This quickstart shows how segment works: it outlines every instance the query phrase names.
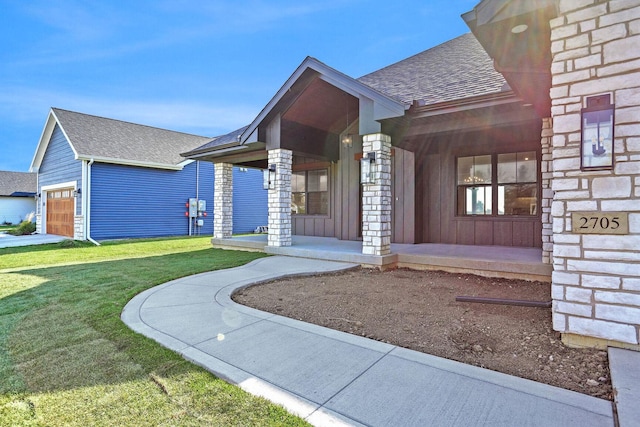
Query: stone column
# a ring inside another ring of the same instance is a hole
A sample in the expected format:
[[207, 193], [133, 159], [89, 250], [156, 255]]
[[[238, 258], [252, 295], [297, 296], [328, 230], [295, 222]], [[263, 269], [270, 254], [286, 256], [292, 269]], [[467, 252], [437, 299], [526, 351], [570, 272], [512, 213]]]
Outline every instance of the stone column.
[[553, 129], [553, 120], [550, 118], [544, 118], [542, 124], [541, 143], [542, 149], [541, 170], [542, 176], [541, 189], [542, 187], [541, 208], [542, 230], [542, 262], [548, 264], [552, 264], [553, 248], [553, 228], [551, 210], [551, 206], [553, 199], [553, 191], [551, 186], [553, 175], [552, 147]]
[[275, 179], [268, 191], [268, 246], [291, 246], [292, 242], [291, 207], [291, 186], [292, 154], [291, 150], [281, 149], [274, 149], [268, 151], [268, 165], [275, 165]]
[[391, 136], [378, 133], [363, 136], [363, 157], [371, 152], [375, 153], [374, 184], [363, 184], [362, 201], [362, 234], [363, 238], [362, 253], [366, 255], [385, 255], [390, 254], [391, 234]]
[[[640, 53], [639, 0], [583, 1], [559, 0], [560, 16], [551, 20], [552, 80], [551, 91], [553, 126], [553, 200], [551, 212], [553, 219], [553, 272], [552, 276], [553, 328], [563, 334], [563, 341], [571, 345], [624, 346], [640, 350], [640, 189]], [[581, 109], [585, 107], [588, 96], [610, 95], [615, 108], [614, 151], [614, 168], [607, 170], [581, 170]], [[628, 235], [616, 235], [603, 230], [590, 235], [572, 229], [572, 213], [590, 213], [597, 215], [603, 213], [619, 213], [628, 218]]]
[[233, 228], [233, 165], [228, 163], [214, 163], [214, 230], [213, 237], [220, 239], [232, 238]]

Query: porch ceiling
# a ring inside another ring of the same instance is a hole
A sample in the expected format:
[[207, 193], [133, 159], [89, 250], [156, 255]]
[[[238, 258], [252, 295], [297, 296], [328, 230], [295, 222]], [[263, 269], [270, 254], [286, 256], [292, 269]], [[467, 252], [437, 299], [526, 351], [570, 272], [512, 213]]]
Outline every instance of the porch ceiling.
[[464, 20], [485, 49], [494, 60], [495, 67], [505, 78], [511, 87], [526, 101], [533, 104], [540, 116], [547, 118], [550, 114], [550, 103], [549, 90], [551, 86], [551, 75], [550, 20], [557, 16], [557, 0], [483, 0], [471, 11], [463, 15]]
[[386, 122], [382, 129], [392, 136], [393, 145], [414, 152], [421, 151], [432, 142], [444, 142], [464, 135], [481, 134], [498, 136], [503, 134], [505, 129], [509, 129], [506, 133], [512, 138], [520, 138], [529, 134], [532, 128], [540, 127], [541, 120], [534, 108], [522, 106], [522, 101], [512, 97], [503, 103], [494, 101], [475, 108], [462, 109], [458, 107], [431, 109], [412, 108], [404, 121], [397, 120]]
[[284, 113], [282, 117], [285, 123], [290, 122], [316, 129], [330, 134], [339, 134], [345, 130], [349, 123], [353, 123], [359, 117], [359, 103], [358, 99], [317, 77], [302, 91], [298, 97]]

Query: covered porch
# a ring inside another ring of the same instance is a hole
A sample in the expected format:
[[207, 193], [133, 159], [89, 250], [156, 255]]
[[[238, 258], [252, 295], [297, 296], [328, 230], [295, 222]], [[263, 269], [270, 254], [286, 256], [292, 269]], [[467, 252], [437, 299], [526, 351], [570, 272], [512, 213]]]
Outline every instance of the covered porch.
[[251, 235], [235, 236], [231, 238], [212, 238], [212, 245], [217, 248], [228, 249], [258, 251], [270, 254], [356, 263], [366, 267], [381, 268], [408, 268], [430, 270], [438, 270], [461, 273], [470, 273], [489, 277], [512, 278], [550, 282], [552, 266], [542, 262], [542, 248], [440, 244], [425, 243], [421, 244], [409, 244], [391, 243], [391, 253], [381, 256], [362, 254], [362, 242], [356, 241], [340, 240], [335, 238], [292, 235], [292, 246], [269, 246], [266, 233]]

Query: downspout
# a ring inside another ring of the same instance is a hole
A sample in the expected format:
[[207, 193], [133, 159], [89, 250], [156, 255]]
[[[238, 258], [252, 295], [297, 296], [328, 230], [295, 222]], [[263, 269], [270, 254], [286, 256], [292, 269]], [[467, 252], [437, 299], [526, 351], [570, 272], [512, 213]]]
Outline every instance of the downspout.
[[91, 242], [97, 246], [100, 246], [100, 243], [91, 238], [90, 233], [90, 210], [91, 202], [90, 204], [91, 194], [91, 167], [94, 162], [93, 158], [87, 163], [87, 171], [85, 195], [86, 211], [85, 209], [86, 217], [85, 225], [86, 229], [86, 238]]
[[[195, 203], [199, 203], [199, 186], [200, 166], [200, 161], [196, 160], [196, 198], [197, 202]], [[200, 227], [198, 227], [198, 222], [199, 217], [196, 217], [195, 222], [195, 226], [194, 231], [198, 229], [197, 234], [199, 237], [200, 233]], [[199, 215], [199, 210], [198, 213]]]

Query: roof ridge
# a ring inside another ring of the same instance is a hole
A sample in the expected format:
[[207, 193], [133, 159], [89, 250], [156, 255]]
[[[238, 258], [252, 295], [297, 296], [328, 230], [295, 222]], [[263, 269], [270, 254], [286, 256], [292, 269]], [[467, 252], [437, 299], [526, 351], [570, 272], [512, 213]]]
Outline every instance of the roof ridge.
[[111, 121], [131, 125], [169, 132], [174, 133], [208, 139], [213, 138], [210, 136], [198, 135], [196, 134], [180, 131], [173, 130], [150, 125], [137, 123], [125, 120], [118, 119], [92, 114], [84, 113], [76, 111], [69, 110], [57, 107], [50, 107], [54, 111], [60, 111], [74, 114], [96, 118], [98, 119]]

